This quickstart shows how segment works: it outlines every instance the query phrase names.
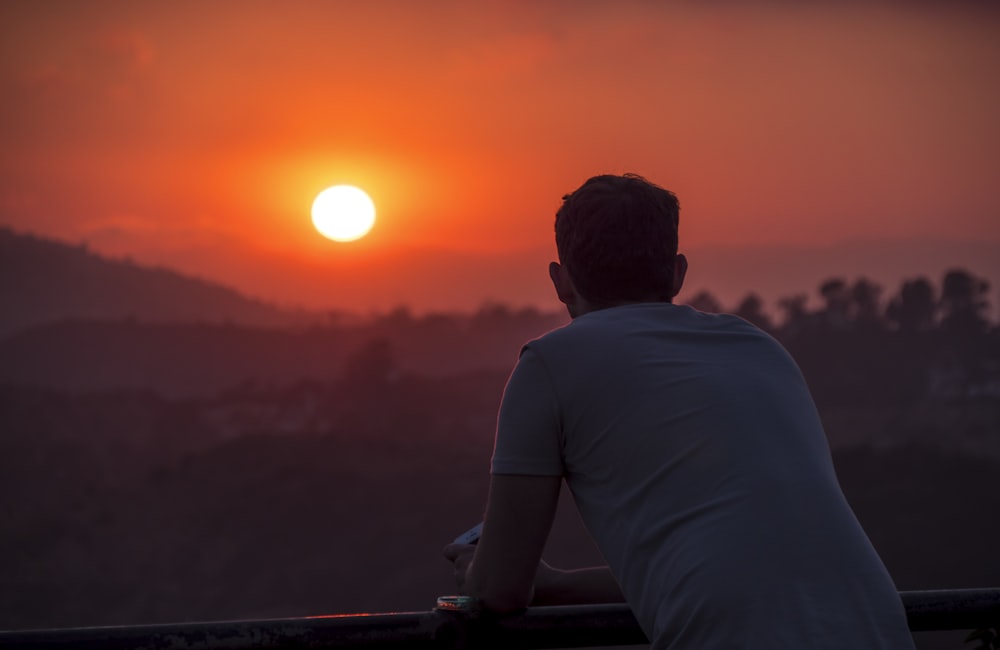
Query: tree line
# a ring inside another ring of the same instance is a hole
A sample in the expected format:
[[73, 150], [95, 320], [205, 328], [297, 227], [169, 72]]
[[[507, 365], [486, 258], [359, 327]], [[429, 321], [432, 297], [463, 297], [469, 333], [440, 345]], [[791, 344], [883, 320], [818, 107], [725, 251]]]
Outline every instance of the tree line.
[[[808, 294], [802, 293], [782, 298], [776, 302], [781, 319], [776, 323], [764, 309], [763, 301], [754, 293], [744, 298], [733, 312], [771, 333], [782, 342], [800, 365], [821, 407], [921, 404], [930, 399], [936, 402], [995, 403], [1000, 397], [1000, 325], [990, 321], [989, 281], [966, 270], [957, 268], [946, 271], [937, 285], [924, 276], [904, 280], [895, 294], [883, 298], [883, 287], [864, 276], [851, 282], [842, 276], [826, 279], [817, 286], [818, 306], [810, 309]], [[701, 292], [688, 303], [704, 311], [725, 311], [709, 292]], [[990, 427], [994, 424], [982, 423], [977, 428]]]
[[993, 325], [988, 318], [990, 281], [961, 268], [945, 271], [939, 286], [923, 275], [903, 281], [896, 294], [883, 299], [884, 287], [863, 276], [851, 282], [843, 277], [829, 278], [820, 283], [817, 290], [822, 304], [816, 309], [808, 309], [809, 297], [805, 292], [781, 298], [776, 302], [781, 318], [778, 323], [767, 313], [763, 299], [753, 292], [744, 297], [734, 309], [727, 311], [709, 291], [700, 292], [685, 302], [702, 311], [719, 313], [725, 311], [738, 315], [768, 331], [792, 335], [821, 330], [890, 331], [908, 333], [942, 331], [958, 334], [975, 334], [988, 332]]

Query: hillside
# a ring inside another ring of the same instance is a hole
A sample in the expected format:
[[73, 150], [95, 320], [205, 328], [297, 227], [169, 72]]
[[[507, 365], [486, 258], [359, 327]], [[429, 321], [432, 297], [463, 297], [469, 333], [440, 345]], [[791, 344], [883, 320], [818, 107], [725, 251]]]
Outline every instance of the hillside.
[[228, 288], [165, 269], [143, 267], [126, 260], [107, 259], [92, 252], [82, 245], [72, 245], [17, 232], [0, 226], [0, 302], [4, 307], [0, 314], [0, 337], [40, 324], [72, 318], [90, 320], [112, 320], [128, 318], [149, 322], [229, 322], [262, 327], [284, 326], [303, 321], [307, 315], [282, 310]]

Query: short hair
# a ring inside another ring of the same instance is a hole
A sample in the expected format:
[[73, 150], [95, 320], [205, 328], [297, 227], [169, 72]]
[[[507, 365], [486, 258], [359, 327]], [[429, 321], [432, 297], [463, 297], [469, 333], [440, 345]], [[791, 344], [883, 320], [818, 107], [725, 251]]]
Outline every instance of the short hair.
[[623, 301], [655, 298], [670, 301], [673, 296], [674, 268], [678, 245], [679, 205], [676, 195], [635, 174], [601, 175], [590, 178], [577, 190], [565, 196], [555, 219], [556, 244], [560, 261], [567, 270], [578, 293], [587, 301], [597, 304], [611, 304]]

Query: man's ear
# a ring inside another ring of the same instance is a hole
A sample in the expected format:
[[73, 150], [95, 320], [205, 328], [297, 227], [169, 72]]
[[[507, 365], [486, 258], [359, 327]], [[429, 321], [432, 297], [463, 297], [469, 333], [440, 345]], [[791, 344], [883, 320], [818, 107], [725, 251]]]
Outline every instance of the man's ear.
[[675, 258], [672, 293], [671, 298], [675, 297], [680, 291], [683, 285], [688, 267], [688, 263], [685, 255], [681, 254], [677, 254]]
[[549, 263], [549, 275], [552, 282], [558, 298], [563, 303], [569, 305], [575, 301], [575, 289], [564, 266], [554, 261]]

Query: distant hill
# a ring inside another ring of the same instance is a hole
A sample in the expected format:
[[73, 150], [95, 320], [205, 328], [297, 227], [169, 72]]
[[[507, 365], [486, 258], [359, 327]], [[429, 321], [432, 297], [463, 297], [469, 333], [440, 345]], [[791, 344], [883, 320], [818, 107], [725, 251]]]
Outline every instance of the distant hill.
[[17, 232], [0, 226], [0, 333], [0, 337], [41, 324], [69, 319], [98, 320], [117, 320], [129, 318], [145, 322], [176, 322], [231, 323], [261, 327], [281, 327], [303, 322], [308, 315], [283, 310], [225, 287], [165, 269], [143, 267], [126, 260], [107, 259], [90, 251], [83, 245], [72, 245]]
[[206, 395], [249, 381], [289, 384], [298, 380], [329, 378], [337, 373], [348, 345], [357, 345], [351, 337], [322, 337], [315, 332], [301, 332], [205, 323], [144, 323], [133, 320], [109, 321], [63, 320], [19, 331], [0, 340], [0, 382], [15, 385], [29, 385], [72, 391], [148, 390], [170, 397]]

